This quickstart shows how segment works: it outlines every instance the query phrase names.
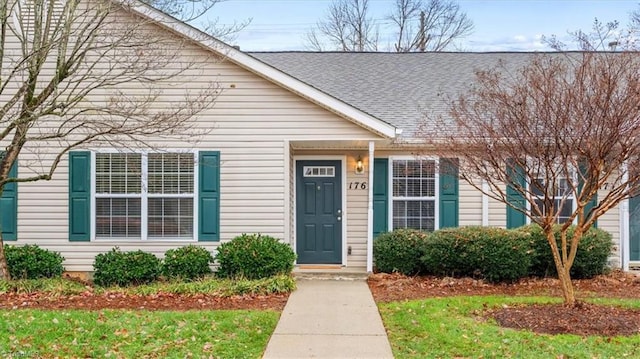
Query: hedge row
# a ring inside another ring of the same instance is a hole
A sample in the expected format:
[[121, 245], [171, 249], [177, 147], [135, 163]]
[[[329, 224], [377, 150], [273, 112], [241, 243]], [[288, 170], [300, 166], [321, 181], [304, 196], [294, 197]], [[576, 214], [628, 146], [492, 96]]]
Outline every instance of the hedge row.
[[[106, 253], [98, 254], [94, 262], [94, 283], [101, 286], [123, 286], [145, 284], [158, 280], [162, 276], [169, 279], [192, 280], [201, 278], [211, 273], [211, 265], [217, 260], [219, 267], [217, 273], [218, 277], [233, 278], [260, 279], [282, 274], [290, 274], [296, 257], [290, 246], [272, 237], [255, 234], [243, 234], [226, 243], [220, 245], [215, 259], [208, 250], [202, 247], [191, 245], [166, 251], [163, 261], [153, 254], [139, 250], [124, 252], [117, 247]], [[17, 279], [30, 279], [60, 277], [64, 270], [62, 263], [64, 258], [58, 253], [43, 249], [35, 245], [16, 246], [6, 245], [5, 252], [11, 277]]]
[[[374, 260], [378, 271], [390, 273], [397, 272], [408, 275], [421, 274], [429, 274], [441, 276], [466, 276], [483, 278], [491, 282], [514, 281], [525, 276], [552, 276], [556, 274], [550, 248], [541, 228], [535, 225], [531, 225], [512, 230], [488, 227], [466, 227], [445, 229], [430, 233], [404, 229], [381, 234], [374, 240]], [[607, 260], [612, 248], [611, 235], [603, 230], [591, 229], [582, 237], [571, 272], [573, 278], [589, 278], [607, 271]], [[555, 229], [556, 238], [559, 244], [559, 229]], [[575, 228], [571, 228], [568, 234], [570, 239]]]
[[94, 265], [94, 283], [103, 286], [117, 285], [122, 286], [143, 284], [155, 281], [162, 275], [168, 278], [177, 278], [183, 280], [191, 280], [199, 278], [211, 273], [210, 264], [217, 260], [218, 266], [217, 276], [227, 278], [261, 279], [281, 274], [290, 274], [296, 257], [290, 246], [273, 237], [256, 234], [243, 234], [219, 246], [215, 258], [204, 248], [191, 245], [177, 249], [173, 249], [166, 252], [164, 262], [152, 254], [140, 251], [128, 252], [122, 252], [116, 247], [110, 252], [97, 255]]

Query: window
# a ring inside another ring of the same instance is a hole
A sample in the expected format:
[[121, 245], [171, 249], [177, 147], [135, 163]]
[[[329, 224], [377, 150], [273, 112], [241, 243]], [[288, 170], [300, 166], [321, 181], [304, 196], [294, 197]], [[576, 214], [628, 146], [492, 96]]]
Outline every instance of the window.
[[194, 238], [194, 153], [97, 153], [96, 158], [96, 174], [95, 229], [97, 238], [139, 238], [144, 239], [173, 238]]
[[[573, 196], [569, 185], [569, 181], [565, 178], [559, 178], [553, 198], [554, 204], [554, 211], [560, 212], [557, 218], [557, 223], [560, 224], [564, 223], [568, 220], [573, 211]], [[544, 193], [540, 190], [545, 188], [544, 178], [536, 178], [532, 184], [531, 193], [535, 196], [534, 200], [540, 211], [545, 212], [546, 210], [543, 199], [544, 199]], [[564, 199], [564, 203], [562, 203], [563, 197]]]
[[409, 228], [428, 231], [435, 231], [436, 211], [436, 160], [415, 160], [393, 159], [391, 162], [392, 171], [391, 175], [392, 181], [392, 221], [393, 229], [404, 228]]
[[303, 170], [304, 176], [305, 177], [335, 177], [335, 167], [329, 166], [304, 166]]

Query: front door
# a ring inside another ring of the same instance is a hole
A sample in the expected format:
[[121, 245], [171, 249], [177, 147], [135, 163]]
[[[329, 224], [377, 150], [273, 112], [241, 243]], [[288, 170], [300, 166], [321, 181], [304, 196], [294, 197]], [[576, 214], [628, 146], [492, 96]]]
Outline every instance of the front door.
[[630, 261], [640, 261], [640, 195], [638, 195], [629, 199], [629, 227], [630, 249]]
[[340, 264], [342, 260], [342, 200], [341, 161], [317, 160], [296, 161], [296, 238], [297, 264]]

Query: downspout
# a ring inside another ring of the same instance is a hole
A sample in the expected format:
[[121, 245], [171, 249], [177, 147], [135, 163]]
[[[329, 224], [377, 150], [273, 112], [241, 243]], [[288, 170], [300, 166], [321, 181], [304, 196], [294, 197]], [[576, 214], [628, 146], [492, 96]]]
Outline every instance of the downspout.
[[371, 274], [373, 270], [373, 190], [374, 172], [373, 168], [374, 162], [374, 155], [375, 145], [373, 141], [369, 141], [369, 150], [368, 167], [369, 171], [368, 200], [367, 223], [367, 252], [366, 271]]

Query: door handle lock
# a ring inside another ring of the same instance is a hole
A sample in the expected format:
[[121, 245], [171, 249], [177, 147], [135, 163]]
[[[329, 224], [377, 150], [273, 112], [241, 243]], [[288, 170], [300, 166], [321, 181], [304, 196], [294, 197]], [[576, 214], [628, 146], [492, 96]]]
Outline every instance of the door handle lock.
[[337, 212], [338, 215], [341, 215], [342, 212], [341, 209], [338, 209]]

